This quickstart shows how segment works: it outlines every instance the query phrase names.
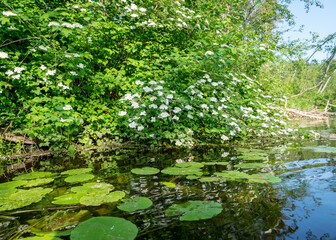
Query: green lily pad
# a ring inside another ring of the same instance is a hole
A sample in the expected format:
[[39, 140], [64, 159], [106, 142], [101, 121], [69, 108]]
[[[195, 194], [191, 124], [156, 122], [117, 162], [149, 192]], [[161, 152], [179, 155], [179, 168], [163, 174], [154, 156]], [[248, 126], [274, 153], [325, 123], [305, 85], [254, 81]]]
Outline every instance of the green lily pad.
[[176, 184], [171, 182], [159, 182], [162, 184], [170, 188], [175, 188], [176, 186]]
[[190, 167], [186, 168], [172, 167], [168, 167], [170, 168], [166, 168], [161, 171], [162, 173], [170, 175], [202, 175], [202, 173], [201, 169], [197, 168], [192, 168]]
[[166, 211], [166, 215], [169, 216], [182, 215], [180, 218], [181, 221], [195, 221], [205, 219], [209, 219], [217, 215], [223, 211], [222, 207], [219, 203], [211, 201], [188, 201], [188, 202], [181, 204], [175, 204], [169, 207]]
[[25, 238], [22, 239], [26, 240], [63, 240], [60, 238], [54, 236], [56, 235], [45, 235], [43, 236], [37, 236]]
[[238, 167], [243, 169], [258, 168], [262, 168], [266, 166], [266, 164], [262, 163], [241, 163], [243, 164], [238, 164], [234, 165], [234, 167]]
[[229, 180], [244, 179], [250, 178], [248, 177], [251, 175], [242, 172], [236, 171], [224, 171], [220, 172], [215, 172], [214, 175], [215, 175], [222, 178]]
[[153, 175], [159, 173], [160, 171], [159, 169], [151, 167], [144, 167], [142, 168], [135, 168], [130, 171], [134, 174], [141, 175]]
[[60, 174], [64, 175], [74, 175], [88, 173], [92, 171], [94, 169], [90, 168], [79, 168], [77, 169], [73, 169], [65, 171]]
[[204, 182], [213, 182], [218, 181], [221, 179], [217, 177], [203, 177], [199, 179], [199, 181]]
[[253, 174], [248, 178], [249, 182], [260, 183], [276, 183], [281, 182], [281, 178], [278, 177], [273, 175], [267, 174]]
[[25, 180], [16, 180], [18, 181], [13, 181], [2, 183], [0, 185], [0, 190], [3, 189], [14, 188], [25, 185], [28, 182]]
[[18, 190], [15, 188], [10, 188], [6, 189], [0, 189], [0, 201], [4, 200], [2, 199], [7, 199], [10, 195], [16, 192]]
[[201, 176], [192, 175], [188, 175], [186, 178], [186, 179], [191, 180], [199, 179], [200, 177]]
[[312, 147], [301, 147], [304, 149], [309, 149], [315, 151], [313, 152], [328, 153], [336, 153], [336, 147], [329, 147], [321, 145], [322, 146]]
[[50, 188], [43, 188], [45, 189], [38, 187], [40, 188], [34, 188], [27, 190], [25, 190], [21, 189], [10, 195], [6, 198], [0, 200], [0, 211], [4, 211], [9, 210], [20, 208], [27, 206], [33, 203], [39, 202], [44, 196], [52, 191], [52, 189]]
[[94, 192], [90, 194], [84, 196], [80, 199], [80, 203], [83, 205], [98, 206], [104, 203], [109, 203], [118, 201], [124, 197], [125, 196], [125, 192], [121, 191], [115, 191], [108, 194], [107, 194], [103, 192]]
[[143, 197], [136, 197], [132, 199], [124, 199], [122, 200], [124, 203], [116, 207], [119, 207], [117, 208], [123, 211], [132, 212], [149, 208], [153, 203], [150, 199]]
[[178, 163], [175, 165], [176, 167], [185, 168], [200, 168], [204, 167], [204, 164], [199, 162], [184, 162], [182, 163]]
[[14, 177], [13, 180], [29, 180], [43, 178], [47, 177], [51, 177], [56, 174], [49, 172], [33, 172], [25, 174], [24, 174]]
[[93, 217], [81, 223], [72, 231], [71, 236], [71, 240], [85, 240], [102, 239], [106, 239], [131, 240], [136, 238], [138, 232], [138, 228], [132, 223], [122, 218], [112, 217]]
[[221, 165], [225, 166], [229, 164], [229, 162], [201, 162], [205, 165]]
[[66, 178], [65, 177], [65, 182], [71, 183], [80, 182], [84, 182], [90, 180], [94, 178], [94, 175], [85, 173], [81, 173], [83, 174], [72, 175]]
[[51, 203], [59, 205], [64, 205], [79, 204], [81, 197], [85, 196], [85, 194], [83, 193], [77, 193], [75, 194], [68, 194], [57, 197], [56, 196], [55, 200]]
[[52, 178], [42, 178], [40, 179], [30, 180], [23, 186], [26, 187], [32, 187], [44, 185], [50, 183], [54, 181], [54, 179]]

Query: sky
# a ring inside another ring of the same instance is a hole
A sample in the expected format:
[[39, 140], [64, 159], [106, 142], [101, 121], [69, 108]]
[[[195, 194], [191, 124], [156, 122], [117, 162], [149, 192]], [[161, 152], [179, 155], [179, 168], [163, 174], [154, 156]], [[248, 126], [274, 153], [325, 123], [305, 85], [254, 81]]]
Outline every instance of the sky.
[[[294, 14], [296, 23], [295, 27], [284, 35], [284, 39], [289, 39], [294, 40], [299, 38], [302, 39], [311, 39], [310, 32], [314, 32], [318, 34], [320, 38], [324, 38], [329, 35], [336, 32], [336, 0], [320, 0], [323, 4], [325, 8], [321, 8], [312, 6], [307, 14], [304, 7], [304, 3], [298, 0], [295, 0], [291, 3], [290, 8], [291, 12]], [[315, 54], [313, 58], [320, 60], [326, 59], [328, 54], [321, 52]], [[298, 32], [301, 25], [304, 25], [303, 32]]]

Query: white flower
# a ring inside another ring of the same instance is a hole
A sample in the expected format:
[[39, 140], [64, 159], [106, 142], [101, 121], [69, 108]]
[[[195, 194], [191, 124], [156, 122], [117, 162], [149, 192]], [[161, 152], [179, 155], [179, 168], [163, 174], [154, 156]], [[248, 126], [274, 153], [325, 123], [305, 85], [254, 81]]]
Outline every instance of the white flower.
[[132, 30], [137, 29], [135, 28], [137, 27], [133, 26], [128, 27]]
[[202, 103], [201, 108], [208, 110], [210, 108], [206, 105], [208, 104], [203, 104]]
[[71, 55], [67, 54], [65, 54], [66, 59], [67, 58], [71, 58]]
[[155, 117], [151, 117], [151, 122], [156, 122], [156, 118]]
[[73, 28], [72, 24], [64, 22], [64, 24], [63, 22], [61, 26], [64, 26], [69, 28]]
[[157, 108], [157, 105], [153, 104], [152, 104], [147, 107], [155, 109]]
[[212, 111], [212, 115], [218, 115], [218, 112], [214, 110]]
[[40, 68], [42, 70], [44, 70], [48, 68], [44, 65], [41, 65]]
[[157, 90], [162, 90], [164, 88], [162, 86], [158, 86], [154, 89]]
[[130, 128], [136, 128], [137, 126], [137, 125], [134, 121], [132, 122], [128, 125]]
[[191, 119], [193, 119], [193, 116], [189, 114], [186, 116]]
[[199, 116], [202, 117], [205, 115], [203, 113], [199, 113]]
[[171, 116], [166, 112], [161, 113], [158, 117], [161, 118], [165, 118], [169, 116]]
[[66, 122], [66, 119], [60, 118], [60, 122]]
[[161, 104], [159, 108], [162, 110], [165, 110], [169, 108], [165, 105], [163, 103], [162, 106]]
[[81, 63], [76, 66], [83, 69], [85, 66]]
[[30, 51], [35, 52], [37, 51], [35, 50], [37, 49], [33, 48], [31, 49], [30, 50]]
[[145, 87], [142, 89], [146, 92], [150, 92], [154, 91], [150, 88], [146, 86], [147, 87]]
[[218, 83], [214, 82], [212, 82], [213, 87], [214, 86], [218, 86]]
[[146, 12], [148, 10], [145, 8], [140, 8], [138, 9], [142, 12]]
[[81, 12], [85, 12], [88, 11], [84, 8], [81, 8], [80, 10]]
[[47, 77], [49, 75], [53, 76], [54, 74], [55, 76], [56, 70], [48, 70], [46, 73]]
[[10, 76], [14, 74], [14, 72], [10, 70], [8, 70], [4, 73], [9, 76]]
[[175, 116], [171, 119], [176, 120], [178, 121], [179, 119], [179, 117], [175, 115], [173, 115]]
[[42, 50], [43, 50], [47, 51], [48, 49], [48, 47], [45, 47], [41, 45], [38, 47]]
[[234, 136], [235, 135], [235, 131], [233, 130], [231, 130], [230, 133], [230, 135]]
[[159, 91], [157, 92], [158, 96], [162, 96], [163, 94], [163, 92], [161, 91]]
[[142, 126], [138, 126], [137, 130], [138, 128], [138, 131], [141, 131], [145, 128]]
[[19, 79], [20, 78], [20, 74], [16, 74], [18, 75], [13, 75], [12, 78], [15, 79]]
[[124, 116], [128, 113], [125, 111], [121, 111], [117, 114], [120, 116]]
[[14, 72], [19, 73], [20, 73], [24, 70], [26, 69], [23, 67], [15, 67], [14, 70]]
[[186, 109], [191, 110], [193, 108], [189, 105], [185, 106]]
[[14, 13], [9, 11], [3, 11], [3, 15], [6, 16], [16, 16], [18, 15]]
[[63, 108], [63, 110], [69, 110], [73, 109], [71, 105], [65, 105]]
[[0, 52], [0, 58], [5, 59], [3, 58], [8, 58], [8, 54], [4, 52]]
[[173, 111], [173, 112], [177, 114], [178, 113], [182, 110], [181, 108], [177, 107], [175, 107]]
[[144, 111], [143, 110], [140, 114], [140, 116], [146, 116], [146, 112]]
[[208, 51], [204, 54], [207, 55], [213, 55], [215, 54], [211, 51]]
[[53, 26], [59, 26], [61, 25], [57, 22], [50, 22], [48, 25], [48, 27]]
[[133, 98], [132, 94], [128, 93], [126, 95], [125, 93], [124, 100], [133, 100]]
[[65, 91], [65, 89], [69, 89], [69, 86], [64, 85], [62, 82], [58, 84], [58, 86], [63, 88]]
[[211, 100], [209, 101], [216, 102], [217, 102], [217, 99], [214, 97], [213, 97], [209, 99]]
[[87, 37], [88, 41], [88, 42], [92, 42], [92, 37]]
[[[183, 143], [180, 141], [178, 140], [175, 142], [176, 146], [181, 146]], [[183, 163], [183, 160], [179, 159], [177, 159], [176, 162], [179, 163]]]
[[78, 9], [80, 7], [77, 5], [72, 6], [76, 9]]
[[132, 105], [131, 106], [136, 109], [137, 108], [139, 108], [139, 104], [136, 102], [132, 102]]
[[131, 14], [130, 16], [134, 18], [138, 17], [140, 15], [136, 14]]
[[72, 26], [73, 28], [78, 27], [79, 28], [83, 28], [83, 26], [82, 25], [78, 23], [76, 23], [72, 24]]
[[70, 74], [75, 76], [78, 75], [76, 72], [72, 71], [70, 71]]
[[136, 5], [132, 3], [130, 9], [133, 10], [138, 10], [138, 9], [137, 5]]
[[136, 83], [134, 84], [139, 85], [143, 85], [145, 83], [139, 80], [138, 80], [134, 82]]
[[173, 95], [171, 94], [169, 94], [165, 97], [168, 99], [173, 99]]
[[150, 101], [154, 101], [158, 98], [156, 96], [152, 96], [150, 99]]
[[76, 53], [74, 53], [73, 56], [76, 57], [80, 57], [80, 55]]
[[221, 139], [224, 141], [230, 140], [229, 139], [227, 136], [223, 135], [222, 134]]

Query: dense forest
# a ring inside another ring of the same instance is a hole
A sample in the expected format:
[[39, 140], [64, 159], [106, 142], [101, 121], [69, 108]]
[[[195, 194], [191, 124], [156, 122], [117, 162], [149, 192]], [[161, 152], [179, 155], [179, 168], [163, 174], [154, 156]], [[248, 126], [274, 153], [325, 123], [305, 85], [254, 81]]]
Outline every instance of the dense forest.
[[[286, 134], [286, 107], [306, 110], [332, 108], [336, 101], [334, 93], [336, 65], [334, 59], [336, 52], [334, 44], [335, 35], [331, 34], [325, 39], [314, 38], [306, 42], [285, 42], [276, 25], [282, 22], [294, 24], [292, 15], [288, 8], [290, 0], [241, 0], [149, 1], [145, 0], [131, 1], [125, 0], [93, 1], [0, 0], [0, 36], [0, 143], [1, 154], [8, 154], [22, 148], [12, 139], [29, 139], [35, 143], [34, 148], [61, 149], [127, 142], [140, 144], [190, 146], [199, 143], [221, 143], [234, 139], [262, 136], [277, 136]], [[309, 49], [329, 52], [330, 57], [320, 63], [304, 56]], [[321, 6], [321, 2], [304, 0], [306, 8]]]

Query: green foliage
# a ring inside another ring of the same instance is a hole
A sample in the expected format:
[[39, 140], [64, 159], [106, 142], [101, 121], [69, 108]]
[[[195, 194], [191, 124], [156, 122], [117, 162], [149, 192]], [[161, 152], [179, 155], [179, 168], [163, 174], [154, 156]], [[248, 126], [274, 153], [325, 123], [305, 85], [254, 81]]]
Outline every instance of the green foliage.
[[3, 2], [0, 7], [1, 32], [6, 38], [0, 46], [1, 65], [0, 72], [0, 128], [5, 129], [8, 125], [11, 132], [29, 136], [39, 142], [39, 146], [53, 148], [68, 148], [73, 141], [86, 146], [106, 143], [110, 138], [116, 141], [131, 140], [137, 143], [192, 145], [197, 141], [212, 141], [223, 142], [236, 137], [247, 137], [264, 134], [277, 134], [284, 123], [278, 120], [268, 121], [276, 111], [266, 107], [271, 98], [264, 95], [262, 87], [254, 76], [262, 64], [273, 58], [273, 49], [278, 39], [271, 31], [279, 19], [291, 19], [286, 3], [278, 1], [261, 1], [252, 6], [250, 1], [228, 1], [224, 4], [219, 0], [204, 1], [200, 0], [183, 2], [163, 0], [159, 2], [143, 0], [132, 3], [120, 0], [106, 1], [53, 1], [47, 4], [37, 0], [13, 0]]
[[136, 197], [132, 199], [125, 199], [121, 200], [125, 203], [117, 206], [118, 208], [119, 209], [123, 211], [132, 212], [139, 210], [146, 209], [150, 207], [153, 203], [150, 199], [143, 197]]
[[134, 174], [141, 175], [154, 175], [160, 172], [160, 170], [156, 168], [150, 167], [145, 167], [141, 168], [134, 168], [130, 171]]

